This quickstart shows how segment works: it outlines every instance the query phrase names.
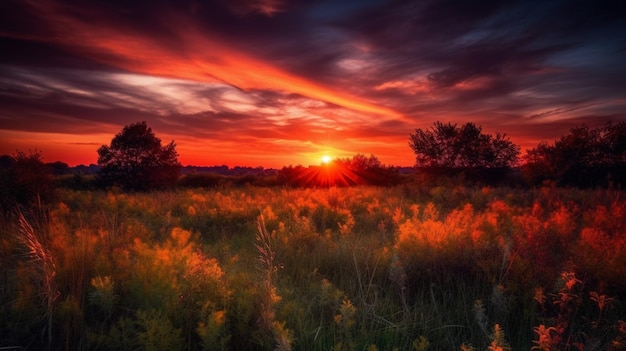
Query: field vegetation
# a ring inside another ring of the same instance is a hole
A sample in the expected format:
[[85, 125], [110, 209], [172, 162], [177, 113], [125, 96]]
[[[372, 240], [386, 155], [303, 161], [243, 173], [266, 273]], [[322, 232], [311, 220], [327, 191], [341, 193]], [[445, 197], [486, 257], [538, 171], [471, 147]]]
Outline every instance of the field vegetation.
[[459, 350], [621, 350], [626, 346], [626, 279], [626, 207], [622, 191], [546, 187], [533, 189], [477, 187], [454, 185], [432, 187], [413, 183], [388, 188], [367, 186], [310, 188], [252, 187], [183, 188], [130, 194], [117, 190], [92, 190], [58, 189], [54, 200], [3, 212], [0, 242], [0, 347], [17, 347], [27, 350]]
[[0, 350], [447, 350], [626, 350], [626, 206], [623, 189], [626, 167], [626, 122], [593, 129], [579, 126], [553, 144], [542, 144], [526, 153], [524, 165], [518, 165], [519, 149], [503, 134], [487, 135], [478, 126], [436, 123], [432, 128], [411, 134], [410, 145], [416, 155], [416, 168], [412, 174], [401, 173], [399, 168], [382, 165], [376, 157], [359, 155], [315, 166], [290, 166], [276, 172], [232, 176], [188, 173], [182, 176], [173, 140], [164, 147], [145, 122], [129, 125], [99, 150], [98, 174], [66, 174], [69, 167], [61, 162], [44, 164], [38, 151], [0, 156]]

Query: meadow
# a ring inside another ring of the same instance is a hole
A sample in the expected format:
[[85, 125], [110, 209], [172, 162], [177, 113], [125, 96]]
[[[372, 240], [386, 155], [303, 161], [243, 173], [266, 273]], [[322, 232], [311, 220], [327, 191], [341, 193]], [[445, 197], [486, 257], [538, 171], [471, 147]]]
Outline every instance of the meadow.
[[181, 189], [146, 193], [59, 189], [57, 201], [4, 215], [0, 240], [0, 347], [20, 347], [25, 350], [519, 350], [622, 350], [626, 348], [626, 204], [622, 190], [524, 189], [479, 187], [402, 185], [394, 187], [297, 188], [239, 187]]

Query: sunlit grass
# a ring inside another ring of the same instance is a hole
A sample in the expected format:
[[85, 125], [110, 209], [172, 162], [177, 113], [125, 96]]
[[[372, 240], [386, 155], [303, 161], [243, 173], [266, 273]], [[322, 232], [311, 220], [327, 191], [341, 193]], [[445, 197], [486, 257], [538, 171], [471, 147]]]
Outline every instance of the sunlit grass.
[[[15, 220], [6, 219], [6, 231], [14, 235], [2, 239], [3, 283], [0, 327], [16, 336], [1, 343], [0, 347], [25, 345], [31, 333], [47, 336], [32, 341], [44, 348], [50, 336], [55, 349], [83, 344], [85, 349], [140, 348], [160, 344], [187, 350], [256, 349], [330, 350], [511, 349], [560, 349], [576, 347], [623, 345], [626, 339], [623, 317], [626, 313], [621, 297], [626, 293], [626, 206], [621, 192], [545, 188], [525, 191], [501, 188], [438, 187], [405, 186], [394, 188], [367, 187], [299, 189], [243, 187], [239, 188], [197, 189], [131, 194], [112, 192], [63, 190], [44, 216], [27, 213]], [[19, 316], [40, 316], [27, 320]], [[54, 296], [47, 304], [42, 298]]]

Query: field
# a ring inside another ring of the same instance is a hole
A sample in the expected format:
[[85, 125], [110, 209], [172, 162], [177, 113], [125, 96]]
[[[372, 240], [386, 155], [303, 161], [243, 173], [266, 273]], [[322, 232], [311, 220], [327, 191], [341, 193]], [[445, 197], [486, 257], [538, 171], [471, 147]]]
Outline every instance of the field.
[[509, 350], [622, 350], [626, 348], [626, 209], [623, 192], [615, 190], [472, 188], [457, 186], [431, 188], [407, 185], [390, 188], [364, 187], [306, 189], [243, 187], [180, 190], [130, 194], [118, 192], [59, 190], [58, 202], [8, 214], [2, 220], [0, 255], [0, 347], [17, 346], [27, 350]]

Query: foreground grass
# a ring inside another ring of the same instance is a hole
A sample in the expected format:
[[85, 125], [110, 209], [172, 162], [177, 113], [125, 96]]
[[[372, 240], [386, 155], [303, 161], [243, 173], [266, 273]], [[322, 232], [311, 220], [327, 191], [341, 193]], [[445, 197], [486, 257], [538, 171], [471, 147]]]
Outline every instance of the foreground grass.
[[0, 256], [2, 263], [0, 346], [19, 346], [31, 349], [117, 350], [122, 349], [223, 350], [455, 350], [520, 350], [621, 349], [626, 341], [625, 306], [618, 296], [626, 296], [626, 206], [621, 192], [545, 188], [535, 190], [401, 187], [393, 188], [368, 187], [316, 189], [239, 188], [212, 190], [186, 190], [141, 194], [129, 194], [62, 190], [59, 204], [4, 218]]

